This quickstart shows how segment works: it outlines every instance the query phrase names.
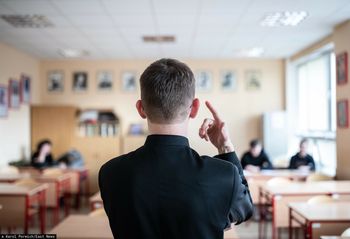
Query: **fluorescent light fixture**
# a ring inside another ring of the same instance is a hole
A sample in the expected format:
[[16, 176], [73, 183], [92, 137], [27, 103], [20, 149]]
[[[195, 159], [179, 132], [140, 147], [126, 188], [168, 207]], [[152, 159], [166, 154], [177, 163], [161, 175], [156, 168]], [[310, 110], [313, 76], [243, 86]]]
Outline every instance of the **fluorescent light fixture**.
[[85, 50], [71, 49], [60, 49], [59, 48], [58, 53], [61, 55], [67, 58], [76, 58], [85, 56], [89, 55], [89, 52]]
[[234, 55], [238, 57], [261, 57], [264, 53], [265, 52], [264, 48], [260, 47], [254, 47], [252, 48], [242, 49], [236, 50], [234, 51]]
[[289, 11], [286, 11], [282, 12], [278, 12], [267, 14], [261, 22], [261, 26], [271, 27], [286, 26], [296, 26], [300, 24], [308, 15], [309, 14], [305, 11], [298, 11], [300, 12], [295, 11], [291, 12]]

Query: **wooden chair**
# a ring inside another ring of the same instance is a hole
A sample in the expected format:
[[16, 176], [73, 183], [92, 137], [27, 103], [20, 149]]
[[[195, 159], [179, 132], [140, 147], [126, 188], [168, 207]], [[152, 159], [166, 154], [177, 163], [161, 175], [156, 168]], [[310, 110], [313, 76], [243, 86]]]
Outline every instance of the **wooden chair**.
[[105, 212], [104, 208], [100, 208], [98, 209], [97, 209], [89, 213], [89, 216], [92, 217], [105, 217], [107, 216]]
[[350, 227], [346, 229], [341, 235], [341, 237], [350, 237]]
[[291, 180], [287, 178], [281, 177], [274, 177], [276, 178], [272, 178], [267, 181], [267, 185], [272, 187], [283, 186], [287, 184], [291, 183]]
[[63, 171], [61, 169], [57, 168], [47, 168], [49, 169], [45, 169], [42, 174], [45, 176], [54, 175], [59, 175], [63, 174]]
[[309, 175], [306, 180], [308, 182], [324, 181], [329, 181], [333, 180], [333, 177], [331, 177], [327, 175], [320, 173], [313, 173]]
[[[266, 238], [267, 230], [267, 222], [266, 224], [267, 218], [271, 217], [272, 213], [272, 205], [270, 204], [265, 203], [262, 205], [260, 205], [260, 213], [259, 238]], [[292, 182], [290, 179], [282, 177], [275, 177], [270, 179], [265, 183], [270, 187], [282, 187], [291, 183]]]
[[323, 195], [317, 195], [319, 196], [315, 196], [311, 198], [307, 201], [308, 204], [313, 205], [317, 204], [328, 203], [334, 201], [334, 200], [331, 196]]

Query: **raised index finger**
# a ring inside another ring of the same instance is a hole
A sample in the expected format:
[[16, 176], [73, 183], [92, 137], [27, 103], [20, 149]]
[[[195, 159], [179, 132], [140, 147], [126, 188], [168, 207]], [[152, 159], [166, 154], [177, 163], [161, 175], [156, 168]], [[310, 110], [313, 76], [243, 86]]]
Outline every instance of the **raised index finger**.
[[205, 103], [207, 107], [212, 114], [215, 120], [221, 121], [221, 120], [217, 112], [214, 108], [209, 101], [206, 101]]

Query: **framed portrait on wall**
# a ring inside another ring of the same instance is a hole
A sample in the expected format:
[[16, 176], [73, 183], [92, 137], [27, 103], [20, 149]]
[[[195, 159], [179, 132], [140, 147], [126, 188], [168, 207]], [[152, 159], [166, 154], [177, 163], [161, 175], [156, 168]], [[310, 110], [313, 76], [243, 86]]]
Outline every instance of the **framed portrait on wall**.
[[24, 103], [30, 103], [31, 95], [31, 80], [29, 76], [23, 74], [21, 75], [20, 84], [20, 94], [21, 102]]
[[348, 80], [348, 56], [347, 52], [345, 52], [338, 54], [336, 57], [336, 74], [337, 84], [340, 85], [346, 84]]
[[63, 92], [64, 88], [64, 75], [63, 71], [59, 70], [52, 70], [54, 71], [49, 71], [47, 77], [47, 88], [49, 92]]
[[73, 91], [79, 92], [83, 92], [87, 91], [88, 83], [88, 76], [87, 72], [82, 71], [78, 71], [73, 73]]
[[198, 90], [200, 92], [208, 92], [211, 90], [212, 90], [213, 85], [213, 81], [211, 72], [204, 70], [200, 70], [196, 72], [195, 81], [196, 79], [196, 90]]
[[3, 85], [0, 85], [0, 118], [2, 118], [7, 117], [8, 113], [8, 88]]
[[136, 72], [132, 71], [126, 71], [122, 73], [122, 90], [128, 92], [132, 92], [136, 91], [137, 87], [137, 76]]
[[345, 100], [341, 100], [337, 101], [337, 124], [339, 128], [348, 128], [349, 124], [349, 117], [348, 104], [348, 100], [344, 99]]
[[237, 89], [237, 79], [235, 71], [230, 70], [226, 70], [221, 72], [220, 79], [221, 89], [224, 91], [232, 91]]
[[113, 88], [113, 75], [111, 71], [107, 71], [106, 70], [102, 71], [99, 71], [97, 74], [97, 89], [100, 91], [111, 91]]
[[245, 77], [246, 89], [251, 91], [260, 90], [262, 85], [261, 80], [262, 76], [261, 71], [257, 70], [247, 70], [245, 73]]
[[20, 84], [18, 80], [10, 79], [9, 82], [9, 108], [16, 109], [20, 107]]

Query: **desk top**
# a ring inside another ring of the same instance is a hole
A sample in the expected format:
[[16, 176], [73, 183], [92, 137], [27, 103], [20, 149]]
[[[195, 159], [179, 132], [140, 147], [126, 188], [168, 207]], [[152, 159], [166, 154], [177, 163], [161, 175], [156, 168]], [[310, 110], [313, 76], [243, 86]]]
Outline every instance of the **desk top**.
[[318, 182], [292, 182], [288, 184], [283, 185], [283, 187], [279, 186], [270, 186], [265, 183], [260, 184], [259, 187], [264, 191], [270, 194], [275, 195], [296, 195], [294, 196], [301, 195], [299, 196], [306, 195], [329, 194], [350, 194], [350, 181], [320, 181]]
[[8, 195], [19, 196], [33, 195], [39, 192], [48, 188], [47, 184], [44, 184], [40, 183], [30, 186], [20, 186], [15, 184], [9, 183], [0, 183], [0, 196]]
[[109, 226], [108, 217], [91, 217], [87, 215], [71, 215], [56, 226], [49, 232], [52, 234], [57, 234], [57, 238], [66, 239], [84, 239], [82, 238], [89, 239], [112, 239], [113, 237], [112, 233]]
[[102, 202], [102, 198], [101, 197], [100, 192], [95, 193], [93, 196], [92, 195], [89, 199], [90, 203], [98, 202]]
[[50, 174], [45, 175], [31, 176], [36, 180], [42, 182], [48, 182], [63, 181], [71, 178], [71, 174], [69, 173], [63, 173], [61, 174], [56, 174], [48, 175]]
[[336, 236], [321, 236], [320, 239], [350, 239], [350, 237], [346, 237]]
[[0, 173], [0, 182], [12, 182], [25, 178], [29, 178], [30, 176], [30, 174], [26, 173], [20, 173], [16, 174], [8, 173]]
[[312, 205], [305, 202], [300, 202], [296, 203], [290, 203], [288, 206], [294, 211], [306, 219], [310, 221], [315, 221], [319, 222], [326, 221], [350, 221], [350, 202], [332, 202], [328, 203], [316, 204]]
[[282, 177], [294, 179], [304, 179], [311, 174], [309, 173], [311, 172], [299, 170], [279, 169], [280, 170], [262, 170], [258, 172], [254, 173], [244, 170], [244, 175], [249, 178], [264, 178], [266, 179], [276, 177]]

